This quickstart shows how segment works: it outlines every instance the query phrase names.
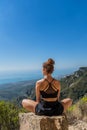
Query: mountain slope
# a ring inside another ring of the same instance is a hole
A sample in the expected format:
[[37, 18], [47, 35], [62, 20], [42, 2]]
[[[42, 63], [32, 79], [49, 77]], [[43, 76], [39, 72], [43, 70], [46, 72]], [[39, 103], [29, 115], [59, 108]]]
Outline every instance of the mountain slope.
[[87, 67], [82, 67], [77, 71], [75, 72], [71, 75], [67, 76], [64, 78], [63, 78], [60, 80], [61, 84], [61, 98], [64, 98], [69, 97], [73, 99], [75, 101], [76, 101], [80, 98], [84, 96], [87, 92]]
[[32, 87], [33, 89], [35, 86], [36, 80], [30, 80], [28, 81], [23, 81], [15, 83], [12, 83], [0, 85], [0, 100], [12, 100], [20, 96], [22, 96], [25, 97], [23, 96], [27, 97], [29, 93], [30, 96], [31, 94]]
[[[72, 74], [64, 77], [60, 79], [61, 86], [61, 90], [60, 99], [63, 99], [68, 97], [72, 98], [74, 102], [78, 101], [80, 98], [87, 94], [87, 67], [80, 67], [82, 68], [78, 68], [80, 69], [76, 71]], [[27, 91], [28, 96], [32, 99], [35, 99], [35, 88], [31, 88], [33, 89], [31, 90], [32, 94], [28, 94], [28, 93]]]
[[[82, 68], [78, 68], [80, 69], [76, 71], [72, 74], [70, 75], [68, 75], [60, 79], [61, 86], [61, 90], [60, 99], [63, 99], [68, 97], [72, 98], [75, 103], [77, 101], [87, 93], [87, 67], [80, 67]], [[16, 103], [22, 102], [20, 101], [24, 98], [30, 98], [35, 100], [35, 84], [38, 79], [36, 80], [24, 81], [16, 83], [12, 83], [1, 85], [0, 86], [0, 100], [12, 100], [14, 99], [18, 102]]]

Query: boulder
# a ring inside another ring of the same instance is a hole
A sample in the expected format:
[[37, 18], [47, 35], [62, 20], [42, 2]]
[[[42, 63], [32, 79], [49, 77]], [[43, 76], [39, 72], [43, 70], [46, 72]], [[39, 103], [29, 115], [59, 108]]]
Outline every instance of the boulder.
[[68, 122], [67, 118], [65, 114], [63, 114], [60, 116], [43, 116], [35, 115], [34, 113], [30, 112], [28, 113], [19, 113], [19, 120], [20, 126], [20, 130], [68, 130]]

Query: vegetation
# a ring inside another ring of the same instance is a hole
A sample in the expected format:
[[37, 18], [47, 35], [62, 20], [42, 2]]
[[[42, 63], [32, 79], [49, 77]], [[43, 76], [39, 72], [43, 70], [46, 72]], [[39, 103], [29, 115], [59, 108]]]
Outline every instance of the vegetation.
[[62, 87], [61, 93], [61, 97], [62, 99], [68, 97], [72, 98], [74, 102], [76, 102], [81, 98], [87, 93], [87, 67], [82, 67], [77, 71], [75, 72], [71, 75], [67, 76], [64, 78], [63, 78], [60, 80], [61, 84], [61, 89]]
[[80, 99], [77, 103], [73, 105], [67, 110], [67, 114], [69, 119], [69, 121], [73, 121], [75, 119], [80, 119], [86, 121], [87, 121], [87, 96], [84, 96], [84, 97]]
[[19, 130], [19, 117], [18, 116], [19, 112], [26, 112], [24, 109], [20, 108], [20, 109], [14, 104], [10, 102], [0, 101], [0, 130]]

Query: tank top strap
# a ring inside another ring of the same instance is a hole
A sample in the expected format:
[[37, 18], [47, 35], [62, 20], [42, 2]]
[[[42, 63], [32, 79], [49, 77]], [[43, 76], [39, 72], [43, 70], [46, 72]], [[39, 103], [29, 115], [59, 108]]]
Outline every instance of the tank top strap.
[[50, 84], [54, 81], [54, 77], [50, 83], [46, 78], [45, 80]]

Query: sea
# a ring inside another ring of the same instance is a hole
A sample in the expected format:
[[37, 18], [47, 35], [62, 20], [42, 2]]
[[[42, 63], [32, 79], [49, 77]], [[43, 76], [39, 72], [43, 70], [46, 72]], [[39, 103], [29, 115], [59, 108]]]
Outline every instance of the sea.
[[[5, 84], [10, 83], [23, 81], [32, 80], [39, 79], [43, 78], [43, 76], [42, 72], [38, 70], [39, 71], [1, 71], [0, 74], [0, 84]], [[55, 71], [52, 76], [58, 79], [59, 77], [59, 79], [64, 76], [68, 75], [72, 73], [77, 69], [75, 68], [71, 69], [57, 70]]]

